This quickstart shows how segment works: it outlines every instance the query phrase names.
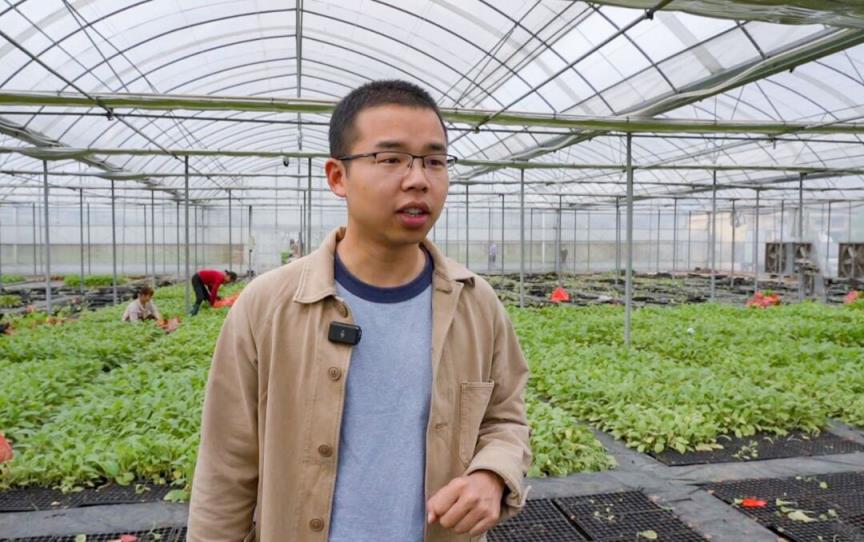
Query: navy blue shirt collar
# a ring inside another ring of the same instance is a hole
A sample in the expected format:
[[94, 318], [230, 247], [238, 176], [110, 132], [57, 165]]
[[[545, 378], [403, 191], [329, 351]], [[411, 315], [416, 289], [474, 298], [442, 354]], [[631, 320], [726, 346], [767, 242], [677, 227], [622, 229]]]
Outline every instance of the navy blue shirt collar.
[[434, 269], [433, 260], [427, 249], [421, 246], [425, 256], [426, 262], [423, 270], [418, 276], [408, 283], [395, 287], [379, 287], [363, 282], [351, 273], [340, 259], [338, 252], [334, 253], [335, 258], [334, 279], [338, 283], [352, 294], [364, 300], [376, 303], [396, 303], [410, 300], [425, 291], [432, 283]]

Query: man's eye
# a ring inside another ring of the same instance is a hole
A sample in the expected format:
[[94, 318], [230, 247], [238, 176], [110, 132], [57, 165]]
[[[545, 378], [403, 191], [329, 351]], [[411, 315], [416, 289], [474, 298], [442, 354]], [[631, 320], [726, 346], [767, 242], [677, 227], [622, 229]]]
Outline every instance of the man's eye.
[[440, 168], [446, 166], [446, 160], [442, 158], [436, 157], [426, 157], [426, 163], [427, 167], [436, 168]]
[[401, 164], [403, 160], [401, 157], [389, 155], [379, 156], [378, 163], [386, 164], [391, 165], [396, 165]]

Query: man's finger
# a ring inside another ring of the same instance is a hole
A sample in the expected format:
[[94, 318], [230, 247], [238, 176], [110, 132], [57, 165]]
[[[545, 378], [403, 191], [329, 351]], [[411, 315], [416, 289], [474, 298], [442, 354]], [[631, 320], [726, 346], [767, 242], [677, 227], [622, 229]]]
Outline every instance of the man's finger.
[[465, 485], [459, 478], [453, 480], [433, 495], [427, 502], [427, 520], [430, 524], [441, 518], [451, 507], [458, 499], [461, 492]]
[[453, 527], [453, 531], [459, 534], [463, 534], [468, 532], [474, 528], [478, 523], [482, 523], [487, 517], [487, 511], [480, 505], [472, 507], [465, 516]]
[[480, 521], [474, 525], [474, 527], [468, 532], [472, 536], [478, 536], [484, 533], [493, 527], [496, 523], [497, 519], [488, 518]]
[[471, 512], [476, 504], [476, 500], [471, 500], [463, 498], [460, 498], [440, 517], [439, 522], [443, 527], [450, 529], [454, 528], [465, 516]]

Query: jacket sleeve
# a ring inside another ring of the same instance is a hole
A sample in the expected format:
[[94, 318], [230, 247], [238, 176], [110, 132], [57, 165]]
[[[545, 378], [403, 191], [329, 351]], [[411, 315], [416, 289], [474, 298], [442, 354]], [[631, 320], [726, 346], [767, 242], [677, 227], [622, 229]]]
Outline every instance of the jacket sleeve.
[[243, 540], [253, 528], [253, 515], [257, 499], [258, 471], [258, 372], [256, 348], [248, 317], [249, 309], [243, 295], [229, 312], [218, 339], [209, 374], [203, 408], [200, 446], [193, 480], [189, 512], [187, 542], [237, 542]]
[[527, 383], [529, 371], [511, 323], [502, 305], [495, 299], [496, 306], [494, 347], [491, 374], [491, 379], [496, 383], [480, 427], [476, 450], [466, 474], [481, 470], [487, 470], [497, 473], [506, 483], [500, 521], [504, 520], [518, 513], [524, 506], [527, 492], [523, 487], [523, 481], [531, 465], [532, 457], [529, 440], [530, 432], [527, 421], [524, 397], [524, 390]]

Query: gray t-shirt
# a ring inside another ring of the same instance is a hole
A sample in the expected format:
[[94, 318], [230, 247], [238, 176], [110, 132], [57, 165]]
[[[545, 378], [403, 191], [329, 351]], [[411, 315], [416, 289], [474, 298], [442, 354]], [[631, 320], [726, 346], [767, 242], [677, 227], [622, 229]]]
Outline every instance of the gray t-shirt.
[[335, 266], [336, 289], [351, 310], [355, 324], [362, 328], [362, 340], [352, 350], [340, 437], [337, 474], [329, 542], [422, 542], [425, 523], [425, 450], [432, 381], [431, 358], [432, 314], [431, 300], [433, 267], [431, 256], [427, 253], [427, 262], [423, 272], [410, 283], [396, 288], [381, 288], [364, 283], [349, 273], [337, 255]]

